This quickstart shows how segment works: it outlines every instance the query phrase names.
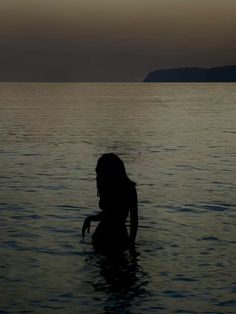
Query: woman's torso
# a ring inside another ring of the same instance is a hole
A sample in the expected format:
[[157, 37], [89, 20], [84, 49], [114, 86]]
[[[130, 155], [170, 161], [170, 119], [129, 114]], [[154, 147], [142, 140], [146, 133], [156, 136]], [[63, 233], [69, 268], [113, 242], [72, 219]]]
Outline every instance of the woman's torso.
[[112, 247], [117, 246], [121, 246], [123, 247], [128, 245], [129, 238], [126, 226], [126, 220], [128, 216], [133, 201], [135, 190], [135, 186], [127, 185], [114, 189], [111, 188], [107, 189], [106, 193], [101, 193], [99, 202], [99, 206], [103, 213], [101, 221], [98, 225], [93, 236], [93, 241], [96, 246], [108, 246]]

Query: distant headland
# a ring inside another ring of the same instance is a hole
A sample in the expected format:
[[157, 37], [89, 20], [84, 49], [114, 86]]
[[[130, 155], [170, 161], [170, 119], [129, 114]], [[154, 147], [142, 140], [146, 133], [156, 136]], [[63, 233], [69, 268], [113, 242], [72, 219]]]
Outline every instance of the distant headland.
[[144, 82], [236, 82], [236, 65], [229, 65], [225, 66], [210, 68], [203, 68], [197, 67], [181, 68], [167, 69], [157, 70], [149, 73], [144, 80]]

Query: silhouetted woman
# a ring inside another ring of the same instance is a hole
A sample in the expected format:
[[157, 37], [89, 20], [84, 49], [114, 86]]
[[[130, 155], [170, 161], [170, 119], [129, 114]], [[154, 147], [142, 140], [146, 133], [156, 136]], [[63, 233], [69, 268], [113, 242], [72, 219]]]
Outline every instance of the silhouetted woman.
[[[82, 236], [84, 237], [86, 231], [89, 232], [91, 221], [100, 221], [92, 237], [93, 243], [96, 249], [107, 251], [122, 251], [134, 245], [138, 226], [138, 219], [137, 196], [135, 185], [135, 183], [128, 178], [123, 161], [116, 155], [112, 153], [102, 155], [99, 159], [96, 167], [97, 181], [97, 190], [99, 198], [99, 206], [102, 211], [98, 215], [89, 216], [85, 219], [82, 230]], [[126, 224], [126, 220], [130, 212], [130, 235], [128, 235]]]

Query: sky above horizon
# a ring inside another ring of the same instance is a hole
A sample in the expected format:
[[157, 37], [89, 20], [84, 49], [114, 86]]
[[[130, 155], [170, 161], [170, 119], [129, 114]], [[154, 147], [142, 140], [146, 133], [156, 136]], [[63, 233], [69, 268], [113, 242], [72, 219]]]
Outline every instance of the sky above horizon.
[[80, 81], [142, 81], [148, 72], [157, 69], [177, 67], [202, 66], [207, 67], [231, 64], [236, 64], [236, 0], [110, 0], [0, 0], [0, 79], [13, 77], [17, 80], [23, 77], [29, 80], [37, 77], [42, 80], [69, 80], [74, 79]]

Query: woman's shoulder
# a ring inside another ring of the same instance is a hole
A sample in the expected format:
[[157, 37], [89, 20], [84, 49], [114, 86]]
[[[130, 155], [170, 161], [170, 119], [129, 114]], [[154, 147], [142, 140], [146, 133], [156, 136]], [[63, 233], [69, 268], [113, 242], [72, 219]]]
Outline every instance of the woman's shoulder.
[[129, 180], [128, 184], [127, 184], [129, 188], [129, 190], [133, 192], [136, 191], [136, 183], [130, 180]]
[[126, 188], [126, 193], [127, 197], [131, 199], [136, 198], [137, 193], [136, 188], [136, 184], [133, 182], [131, 181], [127, 183]]

